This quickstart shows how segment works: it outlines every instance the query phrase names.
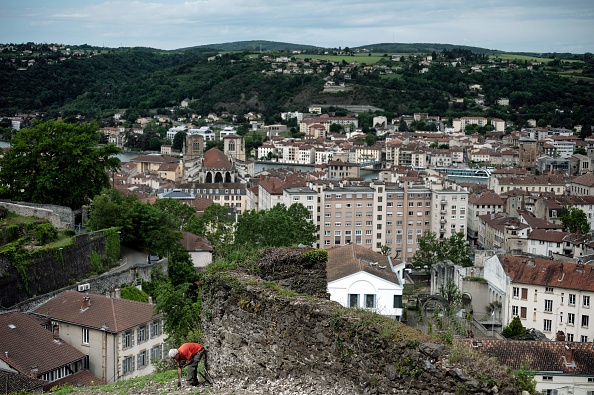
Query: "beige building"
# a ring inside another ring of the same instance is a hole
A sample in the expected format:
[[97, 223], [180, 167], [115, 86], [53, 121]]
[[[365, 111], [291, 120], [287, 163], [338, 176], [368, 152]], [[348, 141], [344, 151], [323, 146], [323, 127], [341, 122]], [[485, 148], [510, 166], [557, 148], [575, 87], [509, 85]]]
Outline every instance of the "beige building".
[[59, 330], [59, 338], [84, 354], [89, 355], [89, 370], [96, 376], [108, 383], [124, 379], [147, 375], [154, 371], [150, 359], [160, 359], [166, 355], [167, 345], [165, 341], [166, 336], [163, 332], [163, 319], [161, 315], [155, 315], [154, 305], [150, 304], [93, 294], [71, 291], [66, 291], [33, 310], [33, 314], [49, 320], [54, 331]]
[[552, 193], [556, 195], [564, 195], [566, 188], [566, 184], [564, 178], [558, 175], [541, 175], [539, 176], [524, 176], [502, 177], [491, 177], [489, 180], [488, 187], [496, 193], [500, 195], [512, 190], [517, 189], [532, 193], [537, 192], [541, 193], [546, 192]]
[[486, 191], [479, 195], [471, 195], [468, 199], [467, 235], [474, 245], [478, 242], [478, 236], [480, 221], [480, 216], [489, 215], [492, 213], [499, 213], [503, 211], [504, 203], [500, 196], [490, 191]]

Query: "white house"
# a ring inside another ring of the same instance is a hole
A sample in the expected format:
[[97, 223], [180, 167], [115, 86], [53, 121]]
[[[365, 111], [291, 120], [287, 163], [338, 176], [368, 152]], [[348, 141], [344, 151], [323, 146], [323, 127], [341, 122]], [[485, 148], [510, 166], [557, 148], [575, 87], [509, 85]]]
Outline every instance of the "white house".
[[594, 338], [594, 323], [590, 326], [590, 316], [594, 319], [592, 308], [594, 301], [594, 273], [593, 266], [579, 263], [554, 261], [549, 259], [535, 259], [518, 256], [502, 256], [502, 262], [508, 278], [505, 325], [510, 323], [514, 316], [519, 316], [524, 327], [537, 329], [542, 332], [550, 339], [554, 340], [559, 332], [563, 333], [567, 341], [584, 342], [591, 342]]
[[403, 276], [404, 262], [394, 266], [390, 257], [355, 244], [349, 244], [328, 249], [327, 277], [330, 299], [339, 303], [345, 307], [363, 308], [371, 310], [379, 314], [399, 320], [402, 315], [402, 296], [404, 284]]

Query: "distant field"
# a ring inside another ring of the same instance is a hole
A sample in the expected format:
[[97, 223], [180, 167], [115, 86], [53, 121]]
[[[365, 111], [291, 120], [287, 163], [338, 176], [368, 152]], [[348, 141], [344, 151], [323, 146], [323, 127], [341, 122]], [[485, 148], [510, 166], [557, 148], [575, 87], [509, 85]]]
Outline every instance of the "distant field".
[[552, 58], [543, 58], [531, 56], [522, 55], [514, 54], [497, 54], [495, 55], [489, 55], [489, 58], [497, 59], [497, 58], [505, 60], [518, 60], [522, 61], [525, 60], [530, 61], [547, 63], [553, 60]]
[[359, 63], [374, 64], [381, 60], [383, 54], [376, 54], [372, 53], [370, 57], [368, 54], [355, 54], [354, 56], [344, 55], [323, 55], [305, 54], [295, 55], [295, 57], [303, 58], [322, 59], [334, 62], [342, 62], [344, 59], [348, 64], [355, 61]]

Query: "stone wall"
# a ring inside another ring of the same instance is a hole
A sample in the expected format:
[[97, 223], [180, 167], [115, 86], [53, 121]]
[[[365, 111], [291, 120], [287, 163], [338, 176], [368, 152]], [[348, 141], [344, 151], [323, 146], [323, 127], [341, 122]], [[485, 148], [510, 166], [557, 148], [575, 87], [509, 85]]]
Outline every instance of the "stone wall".
[[73, 245], [58, 249], [41, 249], [34, 253], [32, 259], [19, 271], [11, 261], [4, 255], [0, 255], [0, 307], [7, 308], [37, 295], [42, 295], [57, 289], [73, 284], [80, 279], [85, 278], [94, 270], [91, 264], [91, 252], [98, 253], [104, 260], [106, 242], [104, 233], [101, 231], [77, 235]]
[[12, 309], [23, 311], [30, 311], [66, 290], [78, 290], [78, 284], [87, 283], [90, 285], [88, 292], [91, 294], [104, 294], [127, 285], [136, 285], [141, 280], [146, 282], [151, 281], [151, 277], [153, 270], [159, 270], [167, 277], [168, 259], [163, 259], [151, 265], [147, 264], [138, 264], [134, 267], [123, 271], [116, 270], [98, 275], [92, 276], [73, 285], [70, 285], [42, 295], [28, 299], [13, 306]]
[[68, 207], [52, 205], [46, 205], [31, 203], [6, 201], [0, 201], [0, 206], [6, 207], [11, 212], [23, 216], [32, 217], [36, 217], [48, 220], [54, 227], [61, 228], [74, 229], [75, 225], [75, 216], [77, 213]]
[[[464, 362], [463, 366], [447, 359], [450, 347], [401, 323], [359, 309], [346, 309], [327, 299], [298, 294], [279, 285], [269, 276], [269, 280], [243, 272], [212, 274], [206, 277], [203, 284], [202, 321], [210, 371], [230, 379], [263, 378], [271, 381], [292, 379], [306, 381], [315, 393], [328, 393], [375, 394], [401, 393], [406, 394], [458, 393], [475, 394], [518, 394], [503, 367], [489, 366], [487, 372], [494, 380], [485, 379], [485, 365]], [[285, 261], [287, 271], [298, 272], [303, 264], [299, 259]], [[483, 367], [482, 374], [475, 371], [478, 365]], [[281, 267], [277, 267], [276, 273], [282, 273]], [[320, 278], [312, 278], [313, 283]]]

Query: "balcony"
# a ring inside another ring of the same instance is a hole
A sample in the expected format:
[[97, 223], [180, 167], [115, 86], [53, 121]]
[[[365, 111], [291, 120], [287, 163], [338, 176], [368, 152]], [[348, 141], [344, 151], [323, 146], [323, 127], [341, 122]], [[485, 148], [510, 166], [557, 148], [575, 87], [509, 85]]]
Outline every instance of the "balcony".
[[442, 198], [441, 200], [441, 204], [444, 205], [446, 205], [448, 203], [446, 199]]
[[447, 210], [443, 209], [440, 211], [441, 216], [442, 215], [443, 215], [447, 214]]
[[448, 221], [445, 219], [440, 219], [440, 223], [443, 224], [444, 224]]

